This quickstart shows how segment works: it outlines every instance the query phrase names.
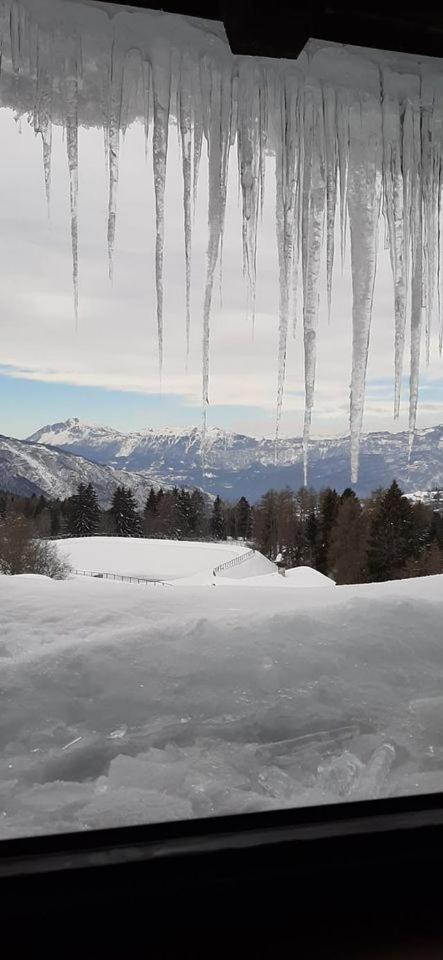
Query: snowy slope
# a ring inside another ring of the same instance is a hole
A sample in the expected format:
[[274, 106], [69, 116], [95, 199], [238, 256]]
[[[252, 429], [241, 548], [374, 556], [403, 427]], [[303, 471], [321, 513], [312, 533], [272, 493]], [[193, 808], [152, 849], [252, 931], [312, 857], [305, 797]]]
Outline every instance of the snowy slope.
[[[198, 428], [148, 430], [126, 435], [111, 428], [84, 424], [75, 417], [63, 422], [45, 426], [30, 437], [32, 441], [58, 446], [96, 461], [135, 471], [147, 470], [171, 483], [202, 486], [210, 492], [234, 498], [244, 495], [253, 501], [270, 488], [299, 487], [303, 481], [303, 454], [301, 438], [280, 439], [278, 465], [274, 464], [274, 440], [269, 438], [259, 439], [210, 427], [205, 443], [206, 468], [203, 480], [200, 450], [201, 432]], [[360, 457], [360, 480], [354, 487], [360, 495], [366, 495], [378, 487], [388, 485], [395, 477], [407, 492], [443, 486], [443, 426], [417, 430], [411, 461], [408, 463], [408, 437], [405, 432], [396, 434], [385, 432], [368, 434], [362, 438]], [[340, 490], [349, 485], [349, 438], [312, 440], [310, 451], [309, 483], [317, 490], [330, 484]]]
[[130, 486], [139, 504], [144, 504], [151, 485], [158, 488], [157, 482], [151, 477], [94, 463], [81, 456], [68, 453], [54, 447], [0, 436], [0, 489], [23, 495], [44, 494], [53, 498], [64, 498], [74, 493], [78, 484], [91, 482], [96, 490], [100, 504], [104, 507], [109, 505], [113, 492], [120, 483]]
[[[103, 537], [65, 539], [58, 541], [59, 547], [68, 557], [72, 567], [77, 570], [113, 573], [126, 576], [154, 578], [165, 580], [172, 580], [203, 574], [203, 582], [212, 575], [213, 568], [220, 564], [248, 553], [248, 548], [236, 543], [209, 543], [171, 540]], [[258, 554], [261, 560], [273, 567], [265, 558]], [[248, 564], [242, 564], [236, 569], [243, 570]]]
[[442, 789], [443, 775], [441, 736], [443, 713], [442, 577], [324, 590], [267, 589], [262, 597], [257, 588], [172, 587], [168, 590], [85, 579], [56, 582], [42, 578], [0, 577], [2, 684], [2, 722], [0, 728], [1, 837], [281, 807]]

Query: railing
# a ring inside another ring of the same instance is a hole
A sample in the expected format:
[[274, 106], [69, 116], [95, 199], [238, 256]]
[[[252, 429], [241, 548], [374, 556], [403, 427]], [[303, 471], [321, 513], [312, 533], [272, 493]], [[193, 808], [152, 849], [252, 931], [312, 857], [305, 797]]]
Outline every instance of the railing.
[[246, 552], [235, 557], [216, 566], [213, 571], [213, 575], [216, 576], [221, 572], [241, 564], [255, 555], [255, 550], [251, 549]]
[[161, 579], [136, 577], [125, 575], [121, 575], [104, 572], [98, 572], [83, 570], [78, 570], [77, 569], [73, 570], [74, 575], [85, 576], [100, 579], [112, 580], [114, 581], [134, 583], [148, 585], [159, 585], [168, 587], [173, 585]]

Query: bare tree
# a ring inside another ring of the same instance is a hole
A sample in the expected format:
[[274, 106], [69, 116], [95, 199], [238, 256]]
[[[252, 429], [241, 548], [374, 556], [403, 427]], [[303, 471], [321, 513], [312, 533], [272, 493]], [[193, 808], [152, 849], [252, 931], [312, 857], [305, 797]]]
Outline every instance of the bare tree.
[[69, 575], [71, 568], [66, 558], [59, 554], [56, 545], [49, 541], [41, 540], [33, 538], [33, 526], [27, 521], [20, 518], [11, 518], [0, 524], [0, 572], [9, 575], [17, 575], [26, 573], [43, 575], [56, 579], [64, 579]]

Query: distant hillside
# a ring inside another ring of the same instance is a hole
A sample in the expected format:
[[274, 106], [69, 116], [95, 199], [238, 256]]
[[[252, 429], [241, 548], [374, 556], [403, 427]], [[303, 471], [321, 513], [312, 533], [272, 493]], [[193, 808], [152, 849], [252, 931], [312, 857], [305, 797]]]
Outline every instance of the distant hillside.
[[53, 498], [64, 498], [72, 494], [80, 482], [92, 483], [96, 491], [101, 506], [105, 507], [109, 505], [113, 492], [119, 484], [130, 485], [139, 504], [143, 505], [151, 485], [158, 489], [158, 483], [152, 477], [134, 472], [123, 471], [103, 464], [94, 463], [82, 456], [63, 451], [53, 446], [39, 444], [0, 436], [0, 488], [21, 495], [43, 494]]

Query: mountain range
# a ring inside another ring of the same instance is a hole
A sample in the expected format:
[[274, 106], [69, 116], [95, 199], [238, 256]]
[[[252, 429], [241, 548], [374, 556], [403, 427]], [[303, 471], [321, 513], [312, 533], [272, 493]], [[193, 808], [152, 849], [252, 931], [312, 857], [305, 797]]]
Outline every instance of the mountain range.
[[[69, 483], [72, 475], [71, 490], [81, 476], [91, 480], [101, 491], [102, 502], [109, 500], [114, 484], [125, 482], [133, 486], [140, 500], [150, 484], [197, 486], [212, 494], [218, 494], [227, 499], [237, 499], [244, 494], [253, 503], [268, 489], [289, 486], [296, 489], [303, 483], [302, 438], [280, 439], [275, 463], [274, 439], [259, 439], [214, 427], [208, 429], [202, 449], [202, 434], [199, 428], [147, 430], [127, 434], [111, 428], [83, 423], [76, 417], [45, 426], [24, 441], [0, 440], [0, 487], [8, 481], [8, 471], [23, 483], [54, 484], [54, 491]], [[377, 432], [363, 436], [361, 445], [360, 478], [354, 489], [361, 497], [378, 487], [387, 486], [395, 477], [406, 492], [443, 487], [443, 425], [417, 430], [412, 457], [408, 463], [408, 433]], [[313, 440], [310, 446], [308, 481], [311, 486], [318, 490], [329, 485], [341, 490], [350, 484], [349, 453], [349, 437]], [[5, 443], [9, 445], [9, 466], [5, 466]], [[42, 465], [51, 476], [41, 474]]]

